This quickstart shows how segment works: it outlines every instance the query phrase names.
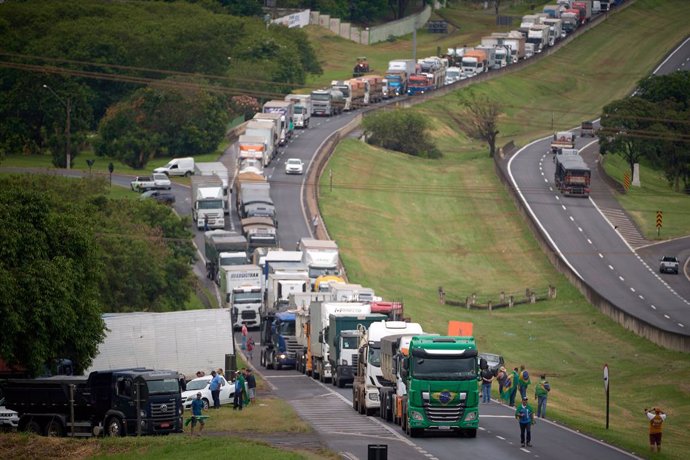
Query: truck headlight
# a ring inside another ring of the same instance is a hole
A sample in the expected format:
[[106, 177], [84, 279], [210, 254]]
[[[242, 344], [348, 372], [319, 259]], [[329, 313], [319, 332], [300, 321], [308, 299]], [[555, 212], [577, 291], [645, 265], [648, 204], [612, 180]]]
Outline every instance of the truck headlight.
[[141, 410], [140, 413], [140, 417], [142, 418], [146, 418], [146, 414], [145, 410]]
[[469, 412], [468, 412], [465, 417], [465, 421], [474, 421], [477, 417], [477, 412], [473, 411]]
[[423, 420], [423, 416], [420, 412], [416, 411], [412, 411], [411, 414], [411, 418], [416, 421], [421, 421]]
[[379, 401], [379, 394], [377, 393], [368, 393], [367, 396], [368, 399], [372, 401]]
[[286, 355], [284, 354], [280, 354], [279, 357], [279, 359], [286, 359]]

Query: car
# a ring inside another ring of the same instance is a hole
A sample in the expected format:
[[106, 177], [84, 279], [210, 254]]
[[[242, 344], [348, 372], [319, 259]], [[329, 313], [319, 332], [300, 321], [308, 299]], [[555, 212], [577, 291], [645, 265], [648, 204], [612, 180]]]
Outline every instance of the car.
[[149, 190], [142, 193], [140, 197], [141, 200], [148, 199], [153, 199], [159, 202], [164, 204], [171, 205], [175, 203], [175, 195], [171, 193], [158, 190]]
[[167, 175], [160, 173], [155, 173], [150, 176], [138, 176], [130, 183], [132, 191], [144, 192], [150, 190], [164, 189], [169, 190], [171, 189], [171, 182]]
[[17, 412], [6, 408], [4, 405], [4, 398], [0, 398], [0, 430], [17, 430], [19, 423], [19, 417]]
[[663, 256], [660, 262], [660, 267], [659, 269], [660, 273], [666, 273], [679, 274], [679, 262], [676, 256]]
[[482, 359], [486, 361], [488, 366], [492, 371], [494, 375], [497, 375], [500, 368], [504, 366], [505, 364], [503, 356], [497, 354], [489, 353], [478, 353], [478, 361]]
[[[213, 403], [210, 387], [212, 375], [199, 377], [187, 382], [186, 389], [182, 394], [183, 407], [190, 410], [192, 402], [196, 397], [197, 393], [201, 392], [204, 405], [204, 409], [208, 409]], [[232, 404], [234, 399], [234, 383], [226, 381], [224, 377], [221, 376], [222, 383], [219, 397], [221, 405], [228, 404]]]
[[285, 174], [303, 174], [303, 162], [299, 159], [291, 158], [286, 161], [285, 166]]

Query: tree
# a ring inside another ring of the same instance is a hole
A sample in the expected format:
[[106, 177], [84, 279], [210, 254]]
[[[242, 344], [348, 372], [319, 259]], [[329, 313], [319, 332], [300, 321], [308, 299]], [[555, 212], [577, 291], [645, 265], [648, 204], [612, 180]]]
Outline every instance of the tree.
[[384, 111], [372, 114], [364, 118], [363, 123], [364, 132], [367, 139], [367, 143], [391, 150], [397, 151], [415, 156], [430, 158], [438, 158], [441, 154], [434, 144], [428, 131], [429, 127], [428, 121], [424, 115], [400, 109], [390, 111]]
[[71, 198], [86, 192], [95, 185], [87, 181], [70, 184], [71, 188], [51, 190], [43, 181], [57, 182], [55, 178], [38, 178], [30, 176], [0, 177], [0, 241], [0, 315], [4, 321], [0, 333], [0, 357], [8, 363], [25, 367], [32, 374], [38, 374], [47, 363], [59, 358], [73, 359], [77, 373], [86, 369], [97, 352], [98, 344], [103, 340], [105, 326], [100, 316], [99, 287], [101, 269], [91, 216], [91, 207]]
[[634, 164], [639, 162], [642, 157], [646, 155], [651, 156], [658, 146], [659, 131], [654, 129], [654, 120], [657, 114], [655, 104], [639, 97], [629, 97], [611, 103], [604, 107], [600, 122], [601, 128], [598, 132], [601, 154], [615, 153], [623, 157], [629, 166], [631, 178], [634, 171]]
[[462, 121], [461, 126], [468, 136], [480, 140], [487, 142], [489, 149], [489, 156], [494, 157], [496, 150], [496, 138], [499, 133], [498, 126], [498, 118], [501, 112], [501, 106], [497, 101], [493, 100], [486, 96], [470, 93], [470, 95], [464, 98], [461, 102], [465, 109], [464, 114], [466, 118]]

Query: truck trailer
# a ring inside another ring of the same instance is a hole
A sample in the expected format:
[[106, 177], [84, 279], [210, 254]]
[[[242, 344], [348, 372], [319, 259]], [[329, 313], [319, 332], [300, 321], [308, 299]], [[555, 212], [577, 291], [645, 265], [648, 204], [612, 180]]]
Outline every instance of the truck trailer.
[[246, 264], [248, 260], [248, 244], [246, 238], [234, 231], [218, 230], [212, 230], [204, 233], [204, 249], [206, 262], [207, 278], [215, 281], [220, 284], [219, 272], [221, 267]]

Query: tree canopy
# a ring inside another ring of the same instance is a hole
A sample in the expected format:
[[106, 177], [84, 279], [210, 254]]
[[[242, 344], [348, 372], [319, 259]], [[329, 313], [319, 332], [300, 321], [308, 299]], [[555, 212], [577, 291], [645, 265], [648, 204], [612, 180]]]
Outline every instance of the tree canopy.
[[690, 132], [690, 73], [686, 71], [678, 71], [668, 75], [647, 77], [641, 81], [635, 95], [613, 102], [604, 107], [601, 119], [601, 128], [598, 135], [602, 154], [617, 154], [623, 157], [629, 165], [631, 177], [635, 163], [645, 160], [653, 167], [663, 170], [670, 184], [676, 191], [680, 191], [681, 181], [686, 188], [690, 185], [690, 136], [686, 133]]
[[401, 109], [389, 111], [382, 111], [371, 114], [364, 118], [362, 124], [367, 141], [367, 143], [391, 150], [397, 151], [415, 156], [430, 158], [437, 158], [441, 156], [440, 152], [434, 144], [429, 131], [429, 122], [423, 115]]
[[106, 197], [107, 182], [100, 179], [77, 180], [50, 176], [0, 176], [0, 241], [0, 317], [4, 326], [0, 329], [0, 358], [11, 364], [20, 364], [36, 375], [44, 365], [60, 358], [72, 359], [78, 372], [88, 367], [104, 334], [103, 312], [168, 311], [183, 309], [196, 283], [190, 265], [195, 256], [186, 222], [180, 220], [169, 208], [151, 201], [127, 200], [111, 200]]

